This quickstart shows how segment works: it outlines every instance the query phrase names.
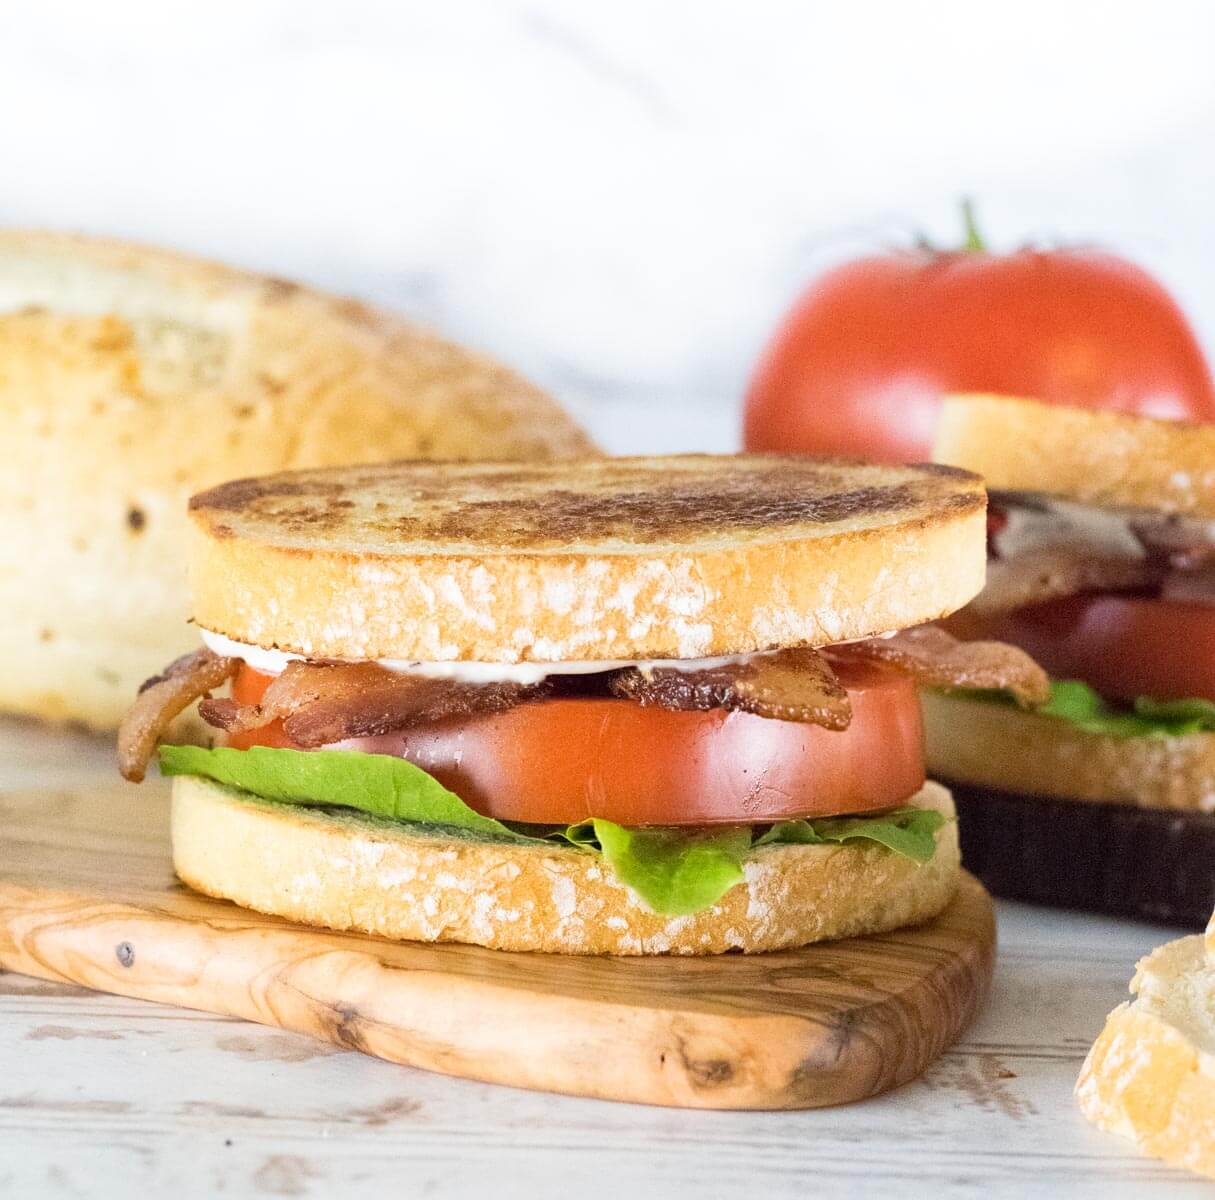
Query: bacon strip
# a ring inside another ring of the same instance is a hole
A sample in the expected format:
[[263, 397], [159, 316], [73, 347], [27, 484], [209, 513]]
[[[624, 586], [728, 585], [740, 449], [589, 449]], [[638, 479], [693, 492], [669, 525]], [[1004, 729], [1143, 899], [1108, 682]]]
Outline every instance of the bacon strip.
[[925, 625], [906, 630], [889, 637], [850, 644], [842, 651], [848, 655], [886, 663], [913, 676], [917, 681], [929, 686], [1007, 690], [1023, 706], [1042, 704], [1049, 698], [1049, 676], [1028, 654], [1016, 647], [996, 641], [960, 641], [938, 626]]
[[160, 738], [174, 719], [192, 703], [233, 677], [241, 666], [241, 659], [219, 656], [204, 648], [177, 659], [163, 673], [144, 682], [134, 703], [124, 716], [118, 731], [118, 757], [120, 773], [131, 782], [141, 782]]
[[847, 693], [836, 678], [828, 662], [813, 648], [798, 648], [758, 656], [746, 662], [693, 671], [656, 667], [646, 674], [633, 667], [614, 674], [609, 685], [613, 694], [639, 703], [671, 709], [703, 711], [716, 708], [745, 712], [774, 719], [816, 724], [834, 730], [846, 730], [851, 720], [851, 708]]
[[300, 747], [313, 748], [354, 737], [373, 736], [450, 717], [503, 710], [546, 694], [546, 686], [497, 683], [478, 685], [401, 674], [372, 663], [317, 663], [295, 660], [267, 688], [259, 705], [243, 705], [231, 699], [207, 700], [199, 708], [204, 720], [231, 733], [258, 729], [279, 718], [288, 737]]
[[[299, 747], [313, 748], [357, 737], [374, 736], [444, 719], [502, 710], [549, 695], [554, 684], [470, 684], [396, 673], [373, 663], [322, 663], [295, 661], [270, 684], [259, 704], [248, 705], [229, 698], [202, 700], [199, 711], [206, 721], [231, 733], [252, 731], [280, 719], [287, 736]], [[630, 668], [594, 678], [612, 694], [641, 704], [679, 710], [703, 711], [718, 708], [839, 730], [848, 728], [852, 715], [848, 694], [834, 674], [829, 659], [813, 648], [794, 648], [756, 656], [746, 661], [687, 672], [672, 667]], [[1050, 693], [1047, 676], [1022, 650], [996, 642], [960, 642], [939, 627], [925, 626], [829, 652], [887, 663], [929, 685], [1008, 690], [1023, 704], [1042, 703]], [[237, 674], [242, 662], [203, 649], [174, 662], [165, 673], [146, 682], [119, 730], [119, 763], [124, 777], [141, 780], [160, 736], [181, 710]]]

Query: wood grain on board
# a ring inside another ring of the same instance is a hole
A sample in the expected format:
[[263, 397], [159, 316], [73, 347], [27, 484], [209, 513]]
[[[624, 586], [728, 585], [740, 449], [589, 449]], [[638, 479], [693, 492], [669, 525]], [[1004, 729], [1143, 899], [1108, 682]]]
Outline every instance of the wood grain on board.
[[942, 917], [919, 928], [770, 955], [635, 959], [579, 958], [501, 953], [467, 946], [406, 944], [310, 929], [193, 894], [173, 878], [169, 857], [166, 788], [154, 784], [11, 793], [0, 800], [0, 967], [38, 977], [278, 1026], [394, 1061], [448, 1074], [535, 1089], [655, 1104], [707, 1108], [803, 1108], [842, 1103], [879, 1093], [914, 1078], [958, 1036], [987, 994], [995, 951], [991, 900], [970, 876]]

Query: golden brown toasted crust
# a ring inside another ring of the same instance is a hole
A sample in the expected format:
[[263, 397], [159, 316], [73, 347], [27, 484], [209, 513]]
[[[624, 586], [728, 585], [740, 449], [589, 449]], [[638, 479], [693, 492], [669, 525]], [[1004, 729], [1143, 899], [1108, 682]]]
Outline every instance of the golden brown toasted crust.
[[0, 708], [107, 728], [115, 725], [139, 682], [194, 645], [183, 578], [184, 507], [190, 493], [228, 478], [292, 468], [406, 457], [531, 459], [589, 454], [594, 447], [552, 400], [511, 371], [387, 313], [298, 286], [160, 250], [109, 241], [55, 234], [0, 232], [0, 434], [7, 467], [0, 475], [0, 651]]
[[1215, 734], [1203, 732], [1121, 738], [1086, 732], [1063, 720], [955, 695], [923, 690], [921, 695], [925, 732], [925, 759], [928, 773], [961, 784], [990, 787], [1002, 792], [1149, 808], [1215, 812]]
[[933, 458], [980, 473], [991, 489], [1044, 492], [1095, 505], [1141, 507], [1205, 517], [1215, 516], [1215, 426], [1161, 420], [1109, 411], [1049, 405], [1027, 399], [990, 395], [959, 395], [945, 398], [939, 421]]
[[1143, 1152], [1175, 1165], [1215, 1178], [1215, 966], [1203, 951], [1203, 939], [1196, 935], [1165, 944], [1140, 962], [1130, 988], [1137, 998], [1114, 1009], [1086, 1059], [1076, 1087], [1076, 1097], [1085, 1116], [1103, 1130], [1129, 1138]]
[[440, 466], [416, 463], [297, 473], [227, 484], [194, 498], [190, 574], [196, 622], [235, 639], [319, 657], [494, 661], [685, 658], [857, 639], [934, 619], [961, 606], [981, 588], [984, 571], [985, 494], [977, 477], [940, 467], [890, 467], [789, 457], [688, 455], [662, 458], [599, 459], [555, 464]]
[[[869, 842], [827, 846], [783, 845], [759, 848], [744, 865], [746, 878], [711, 908], [693, 916], [667, 917], [653, 913], [594, 855], [569, 849], [423, 836], [391, 823], [269, 803], [198, 778], [182, 776], [173, 780], [172, 829], [175, 869], [194, 889], [264, 912], [335, 929], [352, 929], [398, 940], [457, 941], [506, 950], [583, 954], [702, 954], [780, 950], [828, 939], [890, 930], [930, 919], [947, 905], [957, 887], [959, 859], [956, 826], [951, 820], [937, 832], [937, 854], [923, 866]], [[949, 792], [930, 782], [909, 802], [954, 815]]]

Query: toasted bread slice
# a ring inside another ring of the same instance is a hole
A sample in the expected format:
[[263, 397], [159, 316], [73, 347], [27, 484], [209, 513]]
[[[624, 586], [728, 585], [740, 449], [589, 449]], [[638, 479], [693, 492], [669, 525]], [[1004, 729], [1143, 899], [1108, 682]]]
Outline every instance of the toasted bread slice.
[[381, 311], [284, 282], [159, 250], [98, 239], [43, 233], [0, 233], [0, 434], [6, 465], [0, 476], [0, 653], [0, 709], [114, 727], [139, 683], [192, 645], [182, 560], [187, 496], [226, 478], [292, 468], [406, 457], [530, 459], [589, 454], [594, 449], [575, 424], [545, 395], [509, 370]]
[[1203, 517], [1215, 517], [1215, 426], [1161, 420], [1110, 411], [1049, 405], [1026, 399], [988, 395], [959, 395], [946, 398], [941, 411], [933, 458], [980, 473], [992, 489], [1043, 492], [1097, 505], [1144, 508]]
[[706, 657], [782, 646], [832, 644], [928, 621], [959, 608], [981, 588], [984, 574], [985, 493], [977, 476], [943, 467], [888, 467], [790, 457], [692, 455], [527, 465], [402, 463], [373, 467], [291, 473], [225, 484], [194, 498], [190, 574], [196, 623], [237, 640], [319, 657], [502, 662]]
[[1098, 1127], [1132, 1140], [1140, 1151], [1215, 1179], [1215, 958], [1204, 952], [1203, 938], [1195, 935], [1165, 944], [1140, 962], [1130, 988], [1137, 998], [1114, 1009], [1085, 1062], [1075, 1091], [1082, 1111]]
[[921, 695], [925, 732], [925, 757], [928, 773], [954, 782], [992, 788], [1003, 792], [1087, 802], [1191, 812], [1215, 813], [1215, 733], [1201, 732], [1121, 738], [1085, 731], [1064, 720], [967, 697], [964, 693], [945, 694], [925, 690]]
[[[954, 895], [959, 879], [957, 828], [952, 818], [937, 831], [935, 856], [923, 865], [871, 843], [761, 846], [743, 865], [745, 879], [710, 908], [691, 916], [669, 917], [652, 912], [596, 857], [573, 849], [453, 837], [394, 822], [269, 802], [196, 777], [184, 776], [173, 780], [172, 836], [175, 869], [195, 890], [304, 923], [404, 940], [465, 942], [504, 950], [578, 954], [704, 954], [782, 950], [828, 939], [892, 930], [938, 915]], [[930, 781], [908, 803], [954, 816], [949, 792]]]

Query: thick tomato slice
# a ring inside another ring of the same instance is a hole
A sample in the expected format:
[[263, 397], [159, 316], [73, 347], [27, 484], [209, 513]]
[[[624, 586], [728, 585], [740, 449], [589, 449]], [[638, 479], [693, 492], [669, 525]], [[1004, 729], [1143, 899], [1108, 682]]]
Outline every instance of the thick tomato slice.
[[1093, 594], [1030, 605], [996, 619], [976, 623], [967, 613], [949, 623], [958, 636], [992, 638], [1020, 645], [1054, 677], [1080, 679], [1107, 697], [1129, 700], [1141, 695], [1164, 699], [1204, 697], [1215, 701], [1215, 608], [1197, 604], [1114, 594]]
[[[841, 659], [834, 665], [850, 696], [854, 718], [846, 731], [722, 711], [675, 712], [612, 698], [557, 699], [522, 705], [505, 712], [446, 721], [394, 734], [349, 740], [330, 747], [402, 756], [422, 767], [480, 812], [503, 820], [562, 825], [598, 816], [631, 826], [766, 822], [789, 818], [875, 811], [905, 803], [924, 783], [921, 718], [912, 680], [883, 667]], [[278, 723], [256, 733], [231, 737], [230, 746], [290, 746]], [[244, 668], [233, 691], [244, 702], [256, 702], [270, 678]]]

